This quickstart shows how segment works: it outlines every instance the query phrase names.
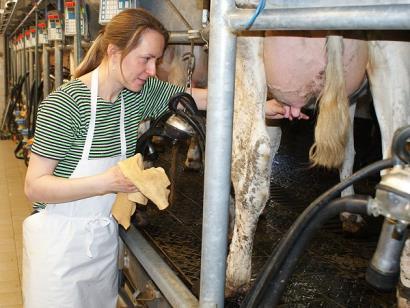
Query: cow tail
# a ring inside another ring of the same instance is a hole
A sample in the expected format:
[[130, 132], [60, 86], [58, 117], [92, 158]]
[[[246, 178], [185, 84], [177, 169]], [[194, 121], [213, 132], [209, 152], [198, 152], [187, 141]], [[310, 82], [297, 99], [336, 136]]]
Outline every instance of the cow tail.
[[327, 168], [333, 168], [338, 167], [343, 163], [345, 148], [347, 141], [350, 122], [349, 117], [349, 110], [348, 97], [346, 91], [343, 66], [343, 38], [340, 36], [328, 36], [326, 41], [327, 57], [327, 62], [325, 74], [325, 85], [323, 90], [319, 97], [319, 112], [315, 129], [315, 142], [311, 148], [309, 154], [311, 160], [314, 166], [318, 165]]

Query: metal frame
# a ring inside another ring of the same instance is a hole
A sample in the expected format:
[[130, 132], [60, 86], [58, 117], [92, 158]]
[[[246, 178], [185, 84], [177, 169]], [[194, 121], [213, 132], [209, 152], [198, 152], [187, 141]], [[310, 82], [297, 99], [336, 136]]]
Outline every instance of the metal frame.
[[[203, 229], [202, 242], [200, 307], [223, 307], [226, 264], [228, 211], [230, 188], [230, 174], [232, 139], [232, 128], [236, 43], [235, 31], [243, 30], [246, 23], [251, 17], [253, 10], [244, 10], [236, 8], [234, 0], [212, 0], [211, 4], [210, 41], [208, 83], [207, 129], [205, 164]], [[360, 1], [360, 7], [356, 1], [319, 1], [284, 1], [282, 6], [276, 5], [275, 9], [269, 9], [261, 13], [250, 30], [275, 29], [300, 30], [357, 29], [410, 29], [410, 1]], [[268, 7], [273, 7], [276, 1], [270, 1]], [[211, 46], [218, 46], [215, 50]], [[295, 7], [289, 7], [293, 3]], [[382, 5], [392, 3], [388, 6]]]
[[[244, 29], [244, 25], [253, 16], [254, 10], [236, 8], [234, 0], [211, 0], [211, 10], [208, 91], [206, 156], [204, 186], [204, 201], [200, 294], [199, 307], [223, 307], [227, 248], [228, 210], [230, 195], [230, 177], [235, 67], [236, 59], [236, 32]], [[284, 29], [291, 30], [368, 29], [410, 29], [410, 0], [382, 1], [362, 0], [359, 7], [357, 1], [351, 0], [342, 1], [338, 0], [279, 0], [268, 1], [267, 8], [256, 20], [250, 30]], [[191, 297], [186, 289], [179, 285], [175, 288], [175, 280], [166, 268], [157, 271], [161, 262], [132, 228], [130, 234], [122, 233], [122, 238], [128, 238], [131, 233], [136, 237], [128, 239], [135, 243], [134, 247], [146, 247], [133, 252], [155, 278], [156, 282], [169, 301], [178, 307], [198, 305], [197, 301]], [[25, 48], [11, 57], [16, 59], [16, 75], [25, 68]], [[54, 49], [56, 56], [56, 68], [62, 66], [61, 48], [56, 41]], [[188, 39], [184, 34], [175, 34], [176, 41]], [[61, 76], [56, 76], [56, 85], [61, 84]], [[148, 261], [155, 261], [156, 265], [150, 265]], [[47, 55], [44, 51], [47, 47], [43, 46], [43, 56]], [[23, 24], [24, 20], [13, 33]]]

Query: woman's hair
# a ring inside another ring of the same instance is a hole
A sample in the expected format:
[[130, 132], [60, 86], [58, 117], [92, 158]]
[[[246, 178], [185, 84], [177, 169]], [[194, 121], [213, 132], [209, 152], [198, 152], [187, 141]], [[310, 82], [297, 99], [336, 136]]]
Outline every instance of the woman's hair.
[[164, 37], [165, 45], [168, 43], [169, 35], [164, 26], [153, 16], [145, 10], [140, 8], [138, 9], [128, 9], [121, 12], [112, 18], [110, 22], [102, 29], [85, 56], [83, 60], [75, 70], [74, 77], [77, 78], [88, 73], [98, 67], [104, 58], [107, 52], [108, 45], [112, 44], [121, 50], [121, 65], [123, 60], [129, 52], [139, 45], [142, 36], [146, 30], [150, 29], [158, 32]]

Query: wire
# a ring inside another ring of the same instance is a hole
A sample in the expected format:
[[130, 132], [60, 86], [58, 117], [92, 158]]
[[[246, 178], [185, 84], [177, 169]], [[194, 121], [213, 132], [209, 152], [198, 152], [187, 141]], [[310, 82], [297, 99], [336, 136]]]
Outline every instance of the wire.
[[266, 3], [266, 0], [260, 0], [254, 14], [251, 18], [247, 23], [245, 26], [246, 31], [247, 30], [251, 27], [258, 16], [265, 7]]

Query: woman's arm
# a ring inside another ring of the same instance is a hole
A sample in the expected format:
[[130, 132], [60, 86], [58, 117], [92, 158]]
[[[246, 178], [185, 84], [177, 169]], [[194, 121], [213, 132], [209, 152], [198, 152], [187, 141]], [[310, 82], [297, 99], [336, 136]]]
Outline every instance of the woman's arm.
[[115, 192], [133, 192], [137, 190], [133, 183], [124, 176], [117, 165], [103, 173], [93, 176], [71, 179], [62, 178], [53, 176], [53, 172], [59, 161], [46, 158], [32, 153], [30, 157], [29, 167], [28, 167], [25, 180], [25, 193], [28, 199], [34, 202], [57, 203], [67, 202], [82, 199], [89, 197]]
[[193, 88], [191, 89], [190, 88], [186, 89], [186, 92], [189, 93], [192, 91], [192, 96], [194, 99], [197, 105], [197, 108], [200, 110], [206, 110], [207, 104], [207, 94], [208, 90], [207, 89], [199, 88]]
[[[281, 119], [286, 118], [290, 120], [297, 119], [309, 119], [309, 117], [300, 111], [300, 108], [293, 107], [282, 104], [275, 99], [271, 99], [266, 102], [265, 109], [265, 117], [268, 119]], [[192, 95], [196, 103], [199, 110], [206, 110], [207, 104], [207, 94], [208, 90], [200, 88], [192, 88]], [[190, 94], [191, 89], [185, 90]]]
[[271, 99], [266, 102], [265, 107], [265, 117], [268, 119], [281, 119], [286, 118], [290, 120], [297, 119], [301, 119], [306, 120], [310, 118], [306, 115], [307, 114], [302, 113], [300, 108], [292, 107], [288, 105], [285, 105], [281, 103], [274, 99]]

